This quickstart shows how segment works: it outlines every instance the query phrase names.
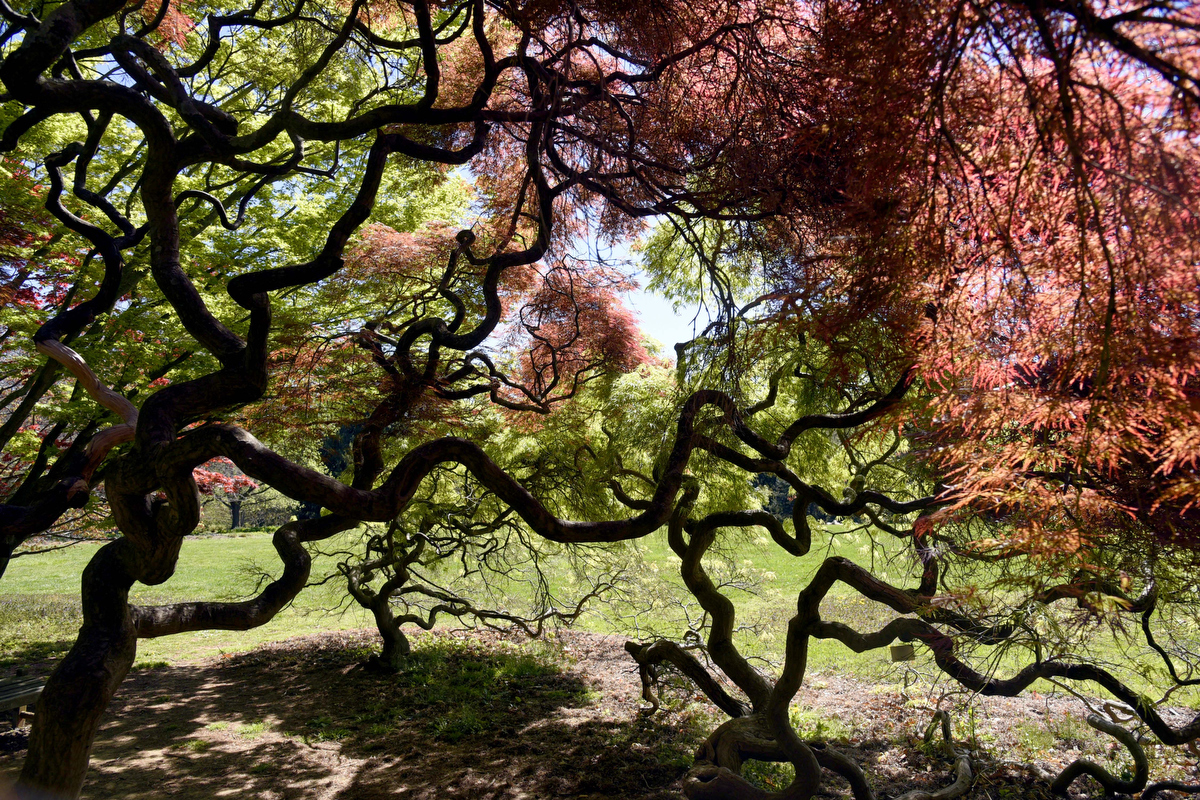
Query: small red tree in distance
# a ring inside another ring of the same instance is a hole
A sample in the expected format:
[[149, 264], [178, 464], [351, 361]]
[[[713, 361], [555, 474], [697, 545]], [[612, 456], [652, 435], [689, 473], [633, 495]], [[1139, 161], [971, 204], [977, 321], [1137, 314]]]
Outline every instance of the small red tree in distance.
[[240, 527], [242, 504], [253, 490], [259, 488], [260, 484], [242, 473], [229, 459], [219, 456], [192, 470], [192, 475], [201, 494], [213, 498], [229, 509], [231, 518], [230, 530]]

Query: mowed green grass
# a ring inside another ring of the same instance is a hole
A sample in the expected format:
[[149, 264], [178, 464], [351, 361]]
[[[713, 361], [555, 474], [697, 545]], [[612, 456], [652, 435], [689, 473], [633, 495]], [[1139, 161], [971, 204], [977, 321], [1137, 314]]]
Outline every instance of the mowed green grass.
[[[728, 548], [728, 558], [714, 557], [708, 567], [715, 580], [723, 574], [720, 564], [731, 565], [753, 578], [751, 590], [727, 589], [737, 608], [739, 625], [746, 625], [735, 640], [746, 655], [761, 659], [762, 668], [782, 661], [788, 620], [795, 612], [795, 598], [827, 556], [843, 556], [871, 569], [877, 577], [899, 586], [913, 586], [916, 566], [910, 556], [892, 539], [873, 544], [867, 535], [850, 528], [815, 532], [811, 553], [796, 559], [756, 532], [731, 532], [720, 544]], [[61, 550], [14, 560], [0, 582], [0, 673], [29, 663], [60, 657], [70, 646], [81, 622], [79, 580], [84, 568], [99, 545], [83, 544]], [[204, 631], [139, 641], [138, 664], [174, 663], [255, 649], [261, 644], [323, 631], [373, 627], [369, 613], [347, 602], [343, 582], [336, 577], [323, 585], [309, 587], [270, 623], [249, 631]], [[264, 572], [275, 576], [282, 570], [268, 532], [196, 537], [185, 540], [175, 575], [161, 586], [135, 585], [130, 599], [139, 605], [204, 600], [240, 600], [253, 595]], [[890, 663], [886, 649], [857, 654], [835, 641], [811, 641], [808, 674], [838, 673], [895, 687], [915, 679], [911, 666], [928, 677], [938, 673], [920, 647], [918, 661], [898, 665]], [[585, 629], [649, 638], [651, 632], [680, 637], [686, 630], [686, 616], [680, 604], [666, 601], [642, 613], [641, 621], [654, 623], [639, 631], [630, 629], [633, 607], [616, 607], [623, 619], [614, 619], [613, 609], [595, 608], [576, 624]], [[678, 558], [670, 551], [663, 531], [638, 542], [643, 580], [630, 597], [667, 598], [673, 591], [683, 597]], [[822, 605], [822, 618], [843, 622], [863, 632], [879, 629], [896, 615], [890, 609], [862, 598], [850, 587], [836, 583]], [[1135, 690], [1156, 696], [1165, 685], [1160, 664], [1151, 663], [1145, 678], [1132, 671], [1125, 674]], [[1096, 636], [1095, 650], [1116, 663], [1122, 660], [1119, 646], [1110, 637]], [[338, 558], [316, 554], [312, 574], [316, 578], [335, 572]], [[993, 659], [998, 674], [1007, 675], [1023, 666], [1014, 656]], [[347, 533], [341, 541], [321, 543], [325, 553], [353, 545], [355, 534]], [[1174, 694], [1172, 701], [1200, 705], [1200, 690]], [[1054, 687], [1038, 684], [1035, 689], [1048, 692]]]
[[[0, 669], [65, 653], [81, 624], [80, 581], [83, 570], [100, 545], [89, 543], [15, 559], [0, 580]], [[753, 655], [769, 656], [771, 650], [781, 650], [787, 620], [794, 611], [794, 599], [827, 554], [845, 555], [863, 563], [866, 552], [865, 535], [824, 536], [807, 557], [797, 560], [767, 540], [743, 537], [735, 541], [739, 565], [755, 573], [760, 581], [758, 594], [732, 590], [741, 621], [759, 621], [760, 628], [741, 637], [743, 645]], [[204, 536], [185, 539], [175, 575], [159, 586], [134, 585], [130, 601], [145, 605], [198, 600], [231, 601], [252, 596], [263, 572], [276, 576], [282, 570], [268, 533], [244, 533], [225, 536]], [[139, 641], [139, 663], [175, 662], [254, 649], [259, 644], [322, 631], [371, 627], [370, 614], [345, 600], [344, 585], [336, 578], [324, 585], [310, 587], [270, 623], [249, 631], [203, 631]], [[878, 673], [887, 665], [881, 652], [857, 656], [838, 644], [817, 642], [811, 660], [814, 669], [846, 665], [847, 659], [858, 663], [858, 672]], [[648, 537], [639, 547], [642, 556], [664, 582], [682, 587], [678, 571], [679, 562], [667, 545], [665, 533]], [[848, 609], [869, 607], [844, 586], [835, 586], [831, 601]], [[584, 629], [615, 631], [614, 625], [595, 612], [579, 622]], [[312, 576], [325, 576], [335, 570], [336, 558], [315, 555]], [[660, 626], [666, 631], [684, 620], [681, 608], [663, 610]], [[338, 549], [338, 541], [321, 546], [326, 552]]]
[[[16, 558], [0, 580], [0, 670], [65, 653], [81, 625], [80, 582], [83, 570], [100, 544], [84, 543], [53, 552]], [[168, 582], [157, 586], [134, 585], [130, 601], [145, 605], [201, 600], [234, 601], [252, 597], [262, 572], [276, 576], [283, 570], [268, 533], [251, 533], [238, 535], [193, 537], [184, 541], [176, 572]], [[138, 663], [169, 663], [250, 650], [263, 643], [321, 631], [369, 627], [369, 615], [357, 607], [338, 611], [338, 603], [345, 607], [343, 586], [331, 584], [310, 588], [268, 624], [249, 631], [202, 631], [139, 641]], [[314, 560], [313, 575], [325, 574], [333, 568], [334, 560], [318, 555]]]

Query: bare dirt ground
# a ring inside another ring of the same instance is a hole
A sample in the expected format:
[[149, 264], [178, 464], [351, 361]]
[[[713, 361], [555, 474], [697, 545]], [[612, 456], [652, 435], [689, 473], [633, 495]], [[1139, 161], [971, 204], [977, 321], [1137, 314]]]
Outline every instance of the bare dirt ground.
[[[436, 643], [434, 654], [402, 676], [380, 676], [359, 666], [376, 644], [369, 631], [303, 637], [238, 655], [133, 672], [121, 687], [96, 743], [84, 798], [171, 798], [255, 797], [267, 800], [373, 800], [377, 798], [513, 800], [560, 797], [659, 800], [676, 797], [692, 751], [717, 719], [699, 703], [677, 702], [675, 709], [648, 717], [639, 714], [641, 685], [619, 638], [577, 633], [560, 634], [553, 653], [529, 656], [529, 648], [492, 633], [437, 633], [418, 637], [418, 645]], [[935, 789], [949, 782], [946, 759], [918, 742], [931, 713], [923, 703], [840, 676], [814, 675], [798, 700], [810, 732], [828, 738], [865, 768], [881, 797], [914, 788]], [[998, 800], [1049, 796], [1044, 778], [1083, 753], [1119, 771], [1129, 758], [1099, 738], [1089, 738], [1081, 702], [1069, 698], [1032, 695], [1022, 699], [984, 699], [961, 736], [972, 735], [984, 756], [971, 797]], [[26, 730], [0, 732], [0, 788], [15, 777], [23, 760]], [[1153, 752], [1151, 779], [1166, 777], [1195, 781], [1200, 773], [1189, 754]], [[1077, 782], [1075, 796], [1101, 795], [1097, 786]], [[829, 781], [824, 797], [846, 796], [845, 785]], [[760, 780], [787, 779], [768, 772]], [[1014, 762], [1032, 759], [1033, 769]]]

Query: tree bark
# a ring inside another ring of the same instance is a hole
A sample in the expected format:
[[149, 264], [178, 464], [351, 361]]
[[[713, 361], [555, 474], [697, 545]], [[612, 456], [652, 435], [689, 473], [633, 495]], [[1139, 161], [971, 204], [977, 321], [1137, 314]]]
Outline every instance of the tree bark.
[[135, 578], [128, 566], [133, 553], [130, 541], [122, 539], [102, 547], [83, 573], [83, 599], [84, 621], [75, 644], [51, 676], [37, 704], [26, 761], [14, 790], [18, 800], [78, 797], [86, 773], [93, 742], [107, 705], [131, 666], [136, 653], [136, 634], [129, 610], [128, 592]]
[[411, 647], [407, 638], [400, 629], [400, 625], [394, 624], [390, 626], [380, 626], [379, 628], [383, 644], [381, 653], [377, 656], [373, 656], [368, 663], [373, 667], [391, 673], [400, 672], [404, 658], [411, 652]]
[[390, 673], [400, 672], [404, 658], [411, 653], [411, 646], [399, 623], [395, 618], [390, 606], [390, 594], [382, 592], [374, 596], [370, 605], [383, 644], [381, 653], [368, 659], [367, 666], [375, 670]]

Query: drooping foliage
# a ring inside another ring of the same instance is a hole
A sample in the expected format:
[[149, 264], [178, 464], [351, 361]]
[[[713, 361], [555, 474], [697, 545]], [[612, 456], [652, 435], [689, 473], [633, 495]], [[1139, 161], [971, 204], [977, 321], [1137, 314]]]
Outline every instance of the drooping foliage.
[[[79, 793], [94, 733], [142, 638], [266, 623], [307, 584], [311, 544], [365, 523], [380, 523], [344, 563], [350, 590], [392, 628], [405, 589], [486, 620], [491, 610], [413, 573], [433, 541], [462, 559], [493, 542], [511, 565], [547, 549], [635, 540], [665, 526], [688, 592], [705, 612], [691, 651], [665, 639], [629, 645], [648, 685], [665, 664], [689, 677], [732, 719], [712, 733], [685, 785], [690, 797], [764, 797], [737, 774], [745, 758], [791, 761], [797, 777], [777, 798], [811, 798], [829, 769], [846, 777], [858, 798], [872, 795], [858, 764], [798, 737], [787, 712], [804, 677], [810, 639], [834, 639], [858, 650], [917, 640], [944, 674], [975, 692], [1013, 695], [1040, 679], [1083, 682], [1111, 692], [1167, 745], [1196, 740], [1200, 719], [1173, 728], [1119, 670], [1050, 631], [1065, 600], [1090, 614], [1136, 615], [1167, 686], [1186, 686], [1186, 648], [1164, 636], [1190, 602], [1179, 577], [1196, 551], [1196, 285], [1196, 17], [1188, 4], [1016, 2], [487, 2], [186, 4], [85, 0], [14, 7], [0, 0], [5, 174], [0, 259], [4, 282], [1, 560], [81, 507], [99, 511], [121, 535], [98, 551], [83, 580], [84, 627], [42, 696], [18, 792]], [[756, 529], [793, 557], [811, 549], [810, 513], [855, 521], [909, 549], [912, 588], [893, 585], [847, 559], [828, 558], [798, 597], [779, 671], [760, 670], [738, 650], [734, 607], [706, 556], [732, 529]], [[274, 537], [283, 571], [247, 602], [130, 606], [128, 588], [170, 579], [184, 538], [196, 530], [205, 466], [220, 458], [230, 480], [269, 486], [301, 505]], [[652, 361], [619, 299], [627, 278], [578, 254], [641, 234], [654, 225], [642, 252], [653, 285], [711, 309], [712, 324], [678, 350], [674, 385]], [[821, 601], [838, 581], [898, 615], [878, 632], [821, 619]], [[765, 482], [794, 494], [790, 521], [762, 510], [753, 485]], [[1020, 667], [1008, 678], [986, 670], [970, 648], [1003, 648]], [[967, 791], [972, 765], [944, 734], [957, 776], [946, 797]], [[431, 623], [430, 607], [414, 602], [413, 622]]]

